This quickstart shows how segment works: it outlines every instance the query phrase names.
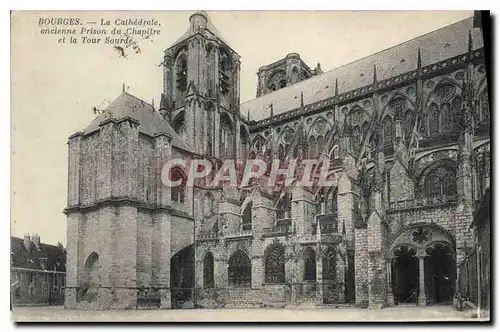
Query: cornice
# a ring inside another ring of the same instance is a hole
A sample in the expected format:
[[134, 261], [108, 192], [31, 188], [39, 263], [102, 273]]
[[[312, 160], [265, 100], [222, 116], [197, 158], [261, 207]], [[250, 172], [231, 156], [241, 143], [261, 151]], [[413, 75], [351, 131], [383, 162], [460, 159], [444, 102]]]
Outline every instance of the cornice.
[[66, 207], [63, 211], [66, 215], [77, 212], [86, 212], [105, 207], [110, 207], [131, 206], [150, 211], [155, 212], [164, 212], [175, 213], [176, 211], [171, 206], [167, 205], [162, 205], [147, 203], [139, 200], [135, 198], [127, 197], [113, 197], [111, 198], [103, 199], [90, 204], [82, 204], [70, 206]]
[[415, 83], [419, 79], [424, 79], [438, 75], [446, 72], [450, 72], [464, 68], [471, 62], [476, 63], [484, 62], [484, 48], [480, 48], [472, 52], [472, 59], [468, 59], [470, 54], [466, 53], [431, 64], [405, 73], [352, 90], [306, 105], [279, 114], [256, 122], [250, 129], [251, 133], [261, 130], [266, 127], [310, 115], [321, 112], [326, 108], [337, 105], [341, 105], [372, 96], [375, 93], [385, 92], [396, 88], [402, 86]]

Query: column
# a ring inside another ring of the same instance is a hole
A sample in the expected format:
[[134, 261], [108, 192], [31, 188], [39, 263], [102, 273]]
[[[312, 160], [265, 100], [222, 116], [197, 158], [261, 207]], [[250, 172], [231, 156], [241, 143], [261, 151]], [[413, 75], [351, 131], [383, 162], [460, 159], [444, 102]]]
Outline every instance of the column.
[[323, 303], [323, 287], [322, 268], [322, 258], [323, 254], [320, 248], [320, 246], [319, 245], [317, 249], [316, 264], [316, 305], [324, 304]]
[[393, 288], [392, 281], [392, 263], [393, 259], [392, 258], [388, 258], [387, 265], [387, 302], [389, 306], [394, 306], [394, 297], [392, 289]]
[[341, 256], [343, 255], [337, 254], [336, 265], [336, 290], [337, 294], [336, 295], [338, 298], [338, 303], [345, 303], [345, 292], [346, 286], [345, 288], [346, 282], [345, 284], [346, 278], [346, 263], [345, 258]]
[[421, 254], [417, 256], [419, 260], [419, 286], [418, 305], [420, 306], [424, 306], [426, 305], [425, 284], [425, 275], [424, 264], [425, 260], [424, 260], [426, 255], [425, 254]]

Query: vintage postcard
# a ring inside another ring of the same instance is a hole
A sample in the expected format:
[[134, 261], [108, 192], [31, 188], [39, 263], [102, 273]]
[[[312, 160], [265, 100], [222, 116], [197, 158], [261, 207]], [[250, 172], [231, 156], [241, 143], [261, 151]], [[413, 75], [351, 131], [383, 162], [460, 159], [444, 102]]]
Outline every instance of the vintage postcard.
[[199, 11], [12, 11], [11, 16], [11, 63], [12, 193], [10, 301], [13, 321], [150, 321], [167, 322], [372, 321], [490, 321], [490, 215], [491, 53], [488, 11]]

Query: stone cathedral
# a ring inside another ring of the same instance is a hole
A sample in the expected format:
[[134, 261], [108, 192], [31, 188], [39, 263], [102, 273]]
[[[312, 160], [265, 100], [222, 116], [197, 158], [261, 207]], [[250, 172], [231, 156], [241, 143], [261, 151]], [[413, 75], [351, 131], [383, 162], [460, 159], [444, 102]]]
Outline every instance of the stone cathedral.
[[[86, 309], [292, 307], [306, 303], [321, 306], [379, 307], [406, 304], [422, 305], [453, 304], [459, 263], [474, 245], [471, 225], [475, 208], [490, 180], [490, 111], [482, 29], [474, 25], [472, 17], [329, 71], [307, 65], [296, 52], [258, 69], [256, 99], [240, 103], [240, 56], [223, 37], [204, 11], [190, 15], [187, 31], [163, 54], [163, 90], [157, 107], [124, 91], [84, 129], [69, 137], [69, 172], [67, 214], [67, 271], [65, 307]], [[180, 167], [171, 170], [171, 175], [182, 182], [181, 186], [169, 188], [161, 183], [162, 161], [173, 158], [205, 158], [215, 162], [231, 158], [238, 160], [267, 157], [281, 160], [308, 159], [328, 160], [337, 184], [331, 187], [265, 186], [256, 181], [244, 188], [186, 186], [187, 173]]]

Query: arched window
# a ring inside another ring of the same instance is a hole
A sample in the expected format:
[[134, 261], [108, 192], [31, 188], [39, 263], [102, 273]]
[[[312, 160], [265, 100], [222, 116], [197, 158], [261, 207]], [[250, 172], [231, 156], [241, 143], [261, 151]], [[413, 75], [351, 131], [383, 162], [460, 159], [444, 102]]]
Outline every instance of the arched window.
[[213, 256], [211, 252], [208, 252], [205, 256], [203, 262], [203, 285], [205, 289], [214, 287], [214, 260]]
[[248, 156], [249, 144], [248, 133], [244, 126], [240, 126], [240, 158], [242, 159], [246, 159]]
[[390, 116], [386, 116], [383, 122], [383, 140], [384, 146], [388, 146], [392, 145], [393, 141], [393, 124], [392, 119]]
[[278, 149], [278, 158], [279, 160], [283, 160], [285, 157], [285, 149], [283, 145], [284, 144], [279, 144]]
[[292, 70], [291, 81], [292, 85], [294, 83], [297, 83], [299, 80], [299, 73], [298, 68], [294, 66]]
[[230, 91], [231, 81], [231, 73], [232, 63], [231, 58], [226, 49], [222, 48], [221, 47], [219, 57], [219, 85], [220, 91], [224, 96]]
[[214, 152], [213, 147], [213, 139], [214, 141], [213, 134], [214, 124], [213, 117], [213, 113], [214, 111], [212, 107], [207, 108], [207, 140], [206, 144], [207, 148], [206, 153], [208, 156], [212, 156]]
[[317, 139], [317, 144], [316, 157], [319, 157], [321, 153], [322, 153], [325, 146], [325, 141], [323, 137], [322, 136], [318, 136]]
[[368, 133], [369, 128], [369, 124], [368, 122], [364, 122], [362, 126], [362, 130], [363, 136], [366, 136]]
[[287, 128], [285, 129], [284, 129], [280, 137], [278, 144], [278, 154], [281, 161], [285, 158], [292, 143], [294, 138], [294, 133], [292, 129], [288, 128]]
[[434, 137], [439, 135], [440, 121], [439, 111], [437, 105], [433, 103], [429, 108], [429, 118], [428, 116], [429, 122], [429, 134], [427, 134], [431, 137]]
[[225, 158], [229, 158], [233, 156], [234, 150], [233, 152], [234, 146], [234, 134], [230, 119], [225, 114], [221, 116], [221, 122], [220, 149], [220, 153], [221, 157]]
[[100, 269], [99, 262], [99, 256], [96, 252], [92, 252], [88, 257], [85, 263], [85, 270], [86, 278], [89, 283], [98, 283], [99, 281], [99, 267]]
[[478, 123], [489, 123], [490, 121], [490, 113], [489, 102], [488, 93], [486, 89], [485, 89], [480, 93], [479, 98], [479, 104], [477, 109], [476, 118]]
[[304, 255], [304, 281], [316, 281], [316, 256], [315, 251], [311, 248], [309, 247], [305, 250]]
[[308, 142], [309, 153], [308, 154], [310, 159], [318, 158], [321, 153], [325, 151], [328, 141], [324, 138], [327, 137], [331, 129], [331, 127], [327, 120], [319, 116], [313, 124], [309, 133]]
[[252, 203], [250, 200], [246, 206], [243, 211], [242, 218], [242, 228], [244, 231], [251, 230], [252, 228]]
[[174, 122], [173, 127], [174, 130], [185, 143], [187, 140], [187, 136], [184, 118], [184, 112], [182, 112], [175, 118]]
[[[97, 298], [97, 288], [100, 283], [100, 275], [99, 271], [100, 269], [99, 258], [98, 253], [92, 252], [88, 257], [84, 265], [84, 269], [83, 284], [80, 285], [79, 293], [77, 295], [79, 299], [83, 299], [89, 302], [94, 302]], [[30, 282], [32, 281], [31, 278], [32, 274], [30, 274]]]
[[329, 214], [336, 213], [337, 211], [337, 190], [330, 190], [328, 193], [324, 192], [318, 194], [316, 202], [317, 202], [316, 207], [316, 213], [319, 214]]
[[337, 191], [335, 190], [331, 190], [326, 198], [326, 204], [325, 213], [336, 213], [337, 211]]
[[179, 55], [176, 61], [176, 86], [178, 90], [182, 92], [186, 91], [187, 87], [187, 58], [185, 54], [180, 54], [182, 55]]
[[444, 166], [439, 166], [434, 169], [426, 175], [424, 187], [425, 193], [428, 198], [439, 196], [452, 196], [456, 195], [457, 191], [456, 182], [456, 175], [455, 170], [451, 167], [442, 165]]
[[269, 77], [267, 85], [269, 90], [273, 91], [286, 87], [286, 74], [284, 70], [280, 69], [274, 71]]
[[313, 159], [317, 157], [317, 149], [316, 138], [313, 136], [309, 138], [308, 150], [309, 154], [309, 159]]
[[404, 114], [405, 108], [406, 110], [407, 101], [406, 99], [401, 97], [397, 97], [397, 98], [392, 100], [390, 103], [390, 108], [391, 108], [396, 119], [402, 119]]
[[411, 110], [407, 110], [405, 114], [402, 122], [405, 140], [408, 141], [411, 139], [411, 135], [413, 130], [413, 114]]
[[442, 134], [446, 134], [452, 132], [453, 128], [454, 119], [451, 108], [449, 103], [446, 103], [441, 105], [440, 110], [440, 116], [441, 132]]
[[236, 287], [251, 287], [251, 262], [247, 254], [241, 250], [238, 250], [229, 258], [228, 277], [229, 285]]
[[255, 154], [255, 155], [261, 152], [262, 152], [265, 142], [263, 138], [259, 136], [260, 137], [255, 138], [252, 144], [252, 150]]
[[208, 45], [207, 43], [207, 60], [206, 58], [207, 64], [207, 91], [208, 97], [215, 97], [215, 80], [216, 76], [215, 69], [216, 68], [215, 63], [215, 49], [213, 45], [214, 44], [209, 43]]
[[204, 217], [208, 217], [212, 216], [214, 212], [214, 208], [213, 199], [211, 195], [210, 194], [206, 194], [204, 198], [203, 212], [204, 216]]
[[432, 96], [433, 100], [428, 109], [428, 114], [427, 118], [429, 131], [427, 136], [431, 138], [452, 133], [456, 130], [456, 121], [455, 116], [460, 108], [460, 98], [457, 94], [457, 90], [455, 85], [451, 83], [441, 83], [436, 89]]
[[173, 202], [184, 203], [185, 199], [186, 191], [186, 180], [180, 168], [176, 167], [171, 170], [170, 175], [170, 180], [175, 183], [176, 181], [181, 180], [180, 185], [171, 187], [171, 199]]
[[336, 253], [334, 248], [330, 247], [329, 246], [323, 256], [322, 263], [322, 276], [323, 280], [327, 280], [332, 281], [336, 280]]
[[286, 219], [291, 217], [291, 196], [290, 194], [286, 194], [282, 196], [278, 202], [277, 207], [276, 205], [277, 209], [276, 213], [277, 219]]
[[285, 282], [285, 254], [284, 247], [280, 245], [275, 245], [268, 249], [267, 254], [265, 260], [265, 282], [273, 284], [281, 284]]
[[356, 154], [360, 152], [361, 146], [361, 131], [359, 126], [357, 126], [353, 128], [352, 133], [352, 152]]

